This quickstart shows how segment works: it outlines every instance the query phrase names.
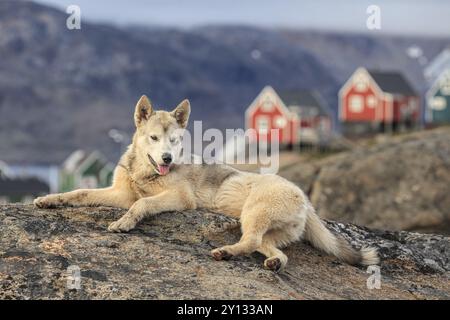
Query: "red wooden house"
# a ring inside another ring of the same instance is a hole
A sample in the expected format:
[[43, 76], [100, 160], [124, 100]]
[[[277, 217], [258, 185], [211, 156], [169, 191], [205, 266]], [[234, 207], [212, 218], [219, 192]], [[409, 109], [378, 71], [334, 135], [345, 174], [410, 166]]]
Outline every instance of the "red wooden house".
[[291, 91], [280, 92], [280, 97], [291, 112], [296, 114], [300, 121], [298, 131], [301, 145], [306, 146], [311, 146], [326, 145], [331, 137], [333, 128], [332, 114], [326, 102], [317, 91], [311, 90], [291, 90]]
[[266, 86], [254, 100], [247, 109], [245, 114], [246, 122], [246, 129], [256, 129], [256, 137], [257, 141], [266, 141], [270, 143], [272, 139], [270, 131], [272, 129], [279, 129], [279, 141], [280, 145], [292, 145], [299, 142], [298, 130], [299, 126], [299, 120], [297, 114], [291, 112], [284, 103], [272, 87]]
[[339, 119], [343, 124], [343, 129], [344, 133], [352, 134], [368, 132], [385, 131], [395, 131], [413, 127], [419, 124], [420, 118], [420, 98], [418, 94], [400, 73], [390, 72], [369, 71], [362, 67], [357, 69], [344, 85], [339, 92]]
[[294, 146], [302, 144], [307, 145], [323, 145], [327, 143], [332, 133], [332, 116], [325, 102], [317, 92], [308, 90], [294, 90], [281, 92], [279, 96], [271, 86], [266, 86], [246, 110], [246, 128], [256, 129], [256, 141], [265, 141], [269, 142], [272, 138], [270, 134], [270, 129], [279, 129], [279, 141], [280, 145]]

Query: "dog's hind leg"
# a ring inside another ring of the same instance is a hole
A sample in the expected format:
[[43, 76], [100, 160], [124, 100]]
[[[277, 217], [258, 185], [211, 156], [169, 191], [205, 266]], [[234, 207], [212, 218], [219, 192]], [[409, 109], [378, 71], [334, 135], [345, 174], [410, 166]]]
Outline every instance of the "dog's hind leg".
[[304, 194], [294, 185], [276, 176], [263, 176], [258, 183], [254, 185], [244, 204], [240, 218], [242, 230], [242, 237], [238, 243], [215, 249], [211, 253], [216, 260], [228, 259], [234, 255], [245, 254], [249, 254], [257, 250], [268, 256], [266, 266], [274, 270], [278, 270], [286, 264], [287, 258], [282, 252], [277, 249], [299, 239], [303, 232], [305, 227], [306, 215], [304, 211], [304, 205], [305, 201]]
[[263, 207], [259, 206], [255, 206], [252, 210], [243, 210], [240, 221], [241, 221], [242, 236], [239, 242], [233, 245], [229, 245], [218, 248], [211, 251], [212, 256], [217, 260], [226, 260], [235, 255], [249, 254], [257, 250], [261, 246], [263, 237], [271, 225], [271, 221], [269, 217], [265, 212]]
[[263, 240], [261, 246], [256, 250], [268, 258], [264, 262], [264, 266], [268, 269], [277, 272], [283, 269], [287, 265], [288, 258], [281, 250], [277, 248], [277, 241], [275, 241], [277, 234], [281, 231], [270, 231], [264, 235]]

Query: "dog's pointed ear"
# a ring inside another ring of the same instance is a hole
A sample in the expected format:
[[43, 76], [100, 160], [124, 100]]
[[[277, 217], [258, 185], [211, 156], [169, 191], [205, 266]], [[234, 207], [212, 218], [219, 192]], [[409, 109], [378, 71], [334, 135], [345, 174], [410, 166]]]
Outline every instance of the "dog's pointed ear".
[[145, 94], [139, 100], [136, 105], [134, 117], [136, 127], [137, 127], [143, 123], [144, 121], [148, 120], [153, 113], [153, 108], [150, 101]]
[[176, 119], [181, 128], [186, 128], [188, 123], [190, 112], [190, 104], [189, 100], [185, 99], [171, 112], [172, 116]]

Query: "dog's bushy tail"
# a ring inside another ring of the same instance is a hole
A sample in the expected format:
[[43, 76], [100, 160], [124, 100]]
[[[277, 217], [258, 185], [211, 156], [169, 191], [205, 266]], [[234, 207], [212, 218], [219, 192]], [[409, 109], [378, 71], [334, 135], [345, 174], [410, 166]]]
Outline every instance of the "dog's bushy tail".
[[352, 265], [374, 265], [379, 263], [379, 259], [377, 249], [370, 247], [363, 247], [359, 251], [352, 248], [350, 244], [344, 239], [335, 235], [325, 227], [323, 223], [314, 211], [310, 211], [307, 215], [305, 234], [305, 239], [307, 240], [315, 247], [322, 250], [327, 253], [335, 256], [341, 260]]

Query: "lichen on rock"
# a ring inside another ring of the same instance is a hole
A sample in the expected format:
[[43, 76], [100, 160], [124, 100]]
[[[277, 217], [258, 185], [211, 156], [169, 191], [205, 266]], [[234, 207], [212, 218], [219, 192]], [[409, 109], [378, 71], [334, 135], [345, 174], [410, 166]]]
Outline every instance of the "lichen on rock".
[[[368, 289], [367, 280], [371, 275], [365, 268], [350, 266], [322, 253], [303, 242], [295, 243], [284, 250], [290, 259], [284, 272], [276, 274], [261, 267], [264, 257], [256, 253], [249, 256], [237, 257], [229, 261], [214, 261], [209, 254], [210, 249], [237, 241], [240, 234], [235, 220], [219, 214], [200, 210], [164, 213], [143, 222], [137, 229], [125, 234], [115, 234], [107, 231], [108, 224], [126, 212], [120, 209], [100, 207], [92, 208], [61, 208], [45, 210], [23, 205], [5, 205], [0, 207], [0, 299], [291, 299], [450, 299], [449, 270], [449, 238], [437, 235], [372, 230], [354, 225], [327, 221], [327, 225], [332, 231], [340, 234], [357, 247], [367, 243], [379, 248], [381, 259], [381, 289]], [[80, 289], [69, 289], [68, 284], [68, 269], [71, 265], [79, 268], [81, 277]]]

